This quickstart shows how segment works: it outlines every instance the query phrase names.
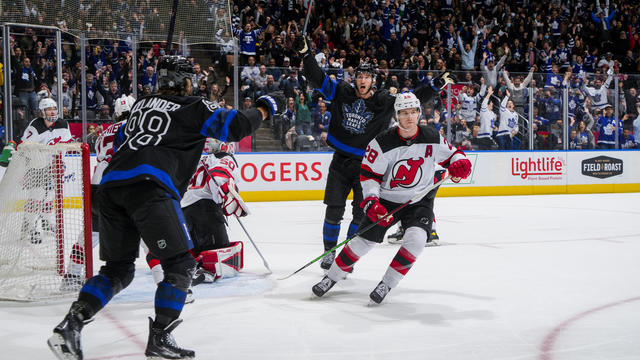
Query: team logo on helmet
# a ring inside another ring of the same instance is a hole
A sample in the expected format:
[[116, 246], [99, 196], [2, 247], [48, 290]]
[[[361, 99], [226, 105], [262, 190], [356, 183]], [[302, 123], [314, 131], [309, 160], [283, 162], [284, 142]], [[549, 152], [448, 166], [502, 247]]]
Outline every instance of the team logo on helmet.
[[417, 159], [404, 159], [397, 162], [393, 167], [392, 172], [393, 178], [390, 183], [391, 189], [398, 187], [407, 188], [411, 188], [417, 185], [420, 181], [422, 177], [422, 171], [421, 166], [424, 162], [424, 158], [421, 157]]

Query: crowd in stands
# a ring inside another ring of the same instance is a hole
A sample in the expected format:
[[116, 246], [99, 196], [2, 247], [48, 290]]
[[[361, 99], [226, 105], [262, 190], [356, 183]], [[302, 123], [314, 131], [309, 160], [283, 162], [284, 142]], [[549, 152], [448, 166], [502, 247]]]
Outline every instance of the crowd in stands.
[[[611, 148], [618, 142], [623, 149], [638, 146], [640, 131], [640, 2], [627, 0], [578, 1], [412, 0], [316, 0], [306, 29], [318, 64], [334, 79], [354, 82], [354, 68], [361, 62], [373, 62], [378, 68], [376, 86], [395, 92], [409, 91], [444, 71], [453, 71], [459, 79], [452, 97], [455, 105], [448, 107], [441, 102], [425, 105], [423, 121], [440, 129], [458, 146], [474, 149], [528, 149], [529, 112], [533, 112], [534, 146], [539, 149], [563, 149], [563, 91], [568, 90], [568, 149]], [[305, 28], [306, 9], [302, 0], [237, 0], [232, 2], [231, 27], [211, 35], [217, 39], [235, 36], [240, 44], [240, 107], [249, 106], [258, 96], [280, 90], [290, 99], [286, 114], [270, 124], [276, 137], [282, 140], [283, 146], [294, 149], [307, 138], [319, 148], [331, 117], [329, 105], [320, 93], [311, 89], [300, 70], [301, 60], [292, 48], [293, 38]], [[87, 53], [87, 101], [90, 118], [98, 122], [111, 116], [114, 97], [132, 92], [132, 57], [137, 56], [138, 95], [156, 91], [155, 63], [167, 50], [162, 42], [142, 43], [136, 55], [132, 53], [130, 41], [92, 40]], [[57, 98], [55, 72], [55, 36], [50, 32], [27, 28], [11, 37], [11, 52], [14, 93], [24, 111], [33, 111], [38, 97], [47, 93]], [[191, 58], [197, 70], [193, 80], [199, 95], [224, 104], [230, 100], [225, 94], [231, 85], [229, 55], [232, 51], [227, 42], [212, 48], [208, 59]], [[88, 17], [98, 9], [112, 15], [124, 7], [131, 16], [127, 21], [114, 19], [114, 28], [136, 34], [159, 31], [162, 26], [153, 22], [153, 0], [120, 0], [111, 2], [111, 8], [96, 0], [64, 0], [84, 8]], [[80, 88], [80, 52], [76, 36], [64, 35], [63, 40], [63, 115], [69, 119], [79, 118]], [[19, 6], [27, 5], [21, 22], [42, 23], [50, 14], [34, 5], [35, 1], [9, 0]], [[487, 142], [486, 131], [480, 128], [483, 109], [495, 114]], [[519, 119], [508, 130], [499, 130], [503, 112]], [[55, 13], [56, 21], [71, 29], [83, 19], [64, 19], [64, 13]], [[194, 6], [212, 7], [213, 1], [191, 0]], [[505, 132], [509, 138], [507, 143], [497, 137]], [[529, 96], [534, 98], [534, 108], [529, 110]], [[490, 88], [492, 93], [484, 107], [483, 102]]]

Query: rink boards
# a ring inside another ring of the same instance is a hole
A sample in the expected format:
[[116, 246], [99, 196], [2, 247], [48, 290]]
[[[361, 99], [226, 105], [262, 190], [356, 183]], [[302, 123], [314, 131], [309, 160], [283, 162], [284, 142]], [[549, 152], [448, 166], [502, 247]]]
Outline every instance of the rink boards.
[[[472, 175], [458, 184], [448, 181], [439, 189], [438, 196], [482, 196], [626, 192], [640, 192], [640, 151], [553, 151], [543, 152], [529, 151], [507, 152], [494, 151], [466, 152], [473, 165]], [[235, 155], [240, 165], [240, 177], [239, 186], [244, 200], [250, 201], [322, 200], [332, 153], [282, 152], [284, 153], [240, 153]], [[64, 200], [66, 208], [76, 208], [80, 194], [74, 194], [72, 189], [79, 189], [71, 183], [82, 180], [68, 168], [64, 177], [65, 189], [70, 189]], [[91, 156], [92, 173], [96, 163], [95, 156]], [[1, 177], [5, 168], [0, 168]]]

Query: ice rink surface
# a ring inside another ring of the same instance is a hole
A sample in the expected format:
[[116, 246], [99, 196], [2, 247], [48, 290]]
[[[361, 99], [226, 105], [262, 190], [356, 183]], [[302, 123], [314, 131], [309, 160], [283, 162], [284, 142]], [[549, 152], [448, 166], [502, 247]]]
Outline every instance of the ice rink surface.
[[[230, 239], [245, 241], [245, 268], [241, 276], [195, 287], [196, 303], [185, 306], [182, 316], [185, 321], [174, 333], [179, 345], [196, 350], [197, 359], [345, 359], [442, 359], [446, 360], [473, 359], [605, 360], [640, 359], [640, 194], [621, 194], [444, 198], [436, 199], [437, 229], [443, 245], [426, 249], [403, 281], [390, 293], [381, 306], [368, 307], [368, 295], [379, 281], [399, 246], [383, 243], [357, 262], [354, 273], [338, 284], [321, 299], [310, 300], [311, 286], [324, 275], [316, 263], [286, 281], [275, 280], [292, 272], [322, 253], [321, 234], [324, 209], [321, 201], [250, 203], [253, 214], [242, 219], [275, 273], [268, 276], [259, 257], [236, 222], [231, 220]], [[82, 331], [85, 359], [142, 359], [148, 333], [146, 317], [153, 314], [152, 300], [155, 287], [145, 263], [138, 260], [136, 279]], [[45, 304], [0, 302], [2, 359], [53, 359], [45, 343], [55, 325], [64, 317], [72, 298]], [[342, 227], [341, 241], [348, 226], [347, 218]]]

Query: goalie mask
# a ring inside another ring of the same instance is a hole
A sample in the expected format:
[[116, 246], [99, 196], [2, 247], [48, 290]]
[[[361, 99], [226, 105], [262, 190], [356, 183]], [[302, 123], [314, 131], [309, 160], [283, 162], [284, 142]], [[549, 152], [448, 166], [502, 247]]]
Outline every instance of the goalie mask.
[[42, 118], [50, 122], [56, 122], [58, 118], [58, 114], [57, 103], [53, 99], [49, 98], [43, 98], [39, 103], [39, 109], [41, 113]]
[[185, 90], [187, 86], [186, 81], [188, 78], [191, 82], [191, 75], [194, 74], [193, 65], [184, 56], [170, 56], [162, 56], [159, 61], [157, 67], [157, 80], [159, 85], [159, 89]]
[[217, 139], [213, 138], [207, 138], [205, 143], [204, 152], [211, 154], [222, 153], [233, 154], [235, 151], [235, 144], [231, 143], [223, 142]]

